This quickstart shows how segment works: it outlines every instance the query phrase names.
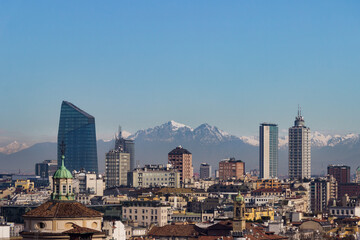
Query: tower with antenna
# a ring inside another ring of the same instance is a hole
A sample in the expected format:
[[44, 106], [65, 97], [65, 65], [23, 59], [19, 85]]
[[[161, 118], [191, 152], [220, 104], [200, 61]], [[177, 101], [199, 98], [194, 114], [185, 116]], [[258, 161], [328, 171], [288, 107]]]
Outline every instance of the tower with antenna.
[[310, 128], [305, 126], [305, 121], [302, 115], [301, 108], [302, 107], [298, 106], [298, 114], [295, 119], [293, 127], [289, 128], [289, 179], [296, 179], [311, 178], [311, 145]]

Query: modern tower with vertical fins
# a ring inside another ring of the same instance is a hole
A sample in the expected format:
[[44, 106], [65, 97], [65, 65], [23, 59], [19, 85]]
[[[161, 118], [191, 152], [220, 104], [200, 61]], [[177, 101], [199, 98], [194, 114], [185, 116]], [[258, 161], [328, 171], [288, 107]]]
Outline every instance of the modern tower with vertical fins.
[[[58, 134], [58, 144], [63, 142], [66, 146], [65, 159], [64, 164], [70, 171], [83, 169], [87, 171], [98, 172], [97, 146], [96, 143], [95, 118], [89, 114], [67, 101], [62, 101]], [[61, 150], [58, 146], [58, 165], [61, 166]]]
[[310, 128], [306, 127], [304, 119], [301, 114], [300, 108], [298, 111], [298, 115], [295, 120], [293, 127], [289, 128], [289, 179], [296, 179], [311, 178], [311, 143]]
[[277, 124], [266, 123], [262, 123], [259, 128], [259, 158], [260, 178], [265, 179], [276, 178], [278, 173], [278, 128]]

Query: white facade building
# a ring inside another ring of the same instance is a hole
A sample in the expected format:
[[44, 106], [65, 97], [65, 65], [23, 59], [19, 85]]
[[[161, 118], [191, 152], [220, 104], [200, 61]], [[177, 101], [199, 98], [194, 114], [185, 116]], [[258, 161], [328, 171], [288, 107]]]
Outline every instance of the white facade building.
[[289, 179], [296, 179], [311, 178], [311, 145], [310, 128], [306, 127], [304, 119], [301, 115], [301, 112], [299, 111], [295, 121], [293, 127], [289, 128]]
[[273, 178], [277, 177], [278, 167], [278, 128], [277, 124], [266, 123], [262, 123], [259, 128], [259, 158], [260, 174], [260, 178], [265, 179]]

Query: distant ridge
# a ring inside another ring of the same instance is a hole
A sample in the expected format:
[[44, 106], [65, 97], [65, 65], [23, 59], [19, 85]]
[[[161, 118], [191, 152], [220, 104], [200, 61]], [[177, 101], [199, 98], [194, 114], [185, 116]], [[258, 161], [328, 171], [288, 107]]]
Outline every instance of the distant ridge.
[[[141, 165], [152, 163], [167, 163], [167, 153], [175, 147], [181, 145], [193, 154], [193, 163], [195, 171], [198, 171], [200, 163], [206, 162], [212, 165], [214, 170], [218, 168], [218, 162], [222, 159], [232, 157], [243, 160], [246, 164], [246, 170], [258, 168], [258, 136], [246, 136], [238, 137], [223, 131], [215, 126], [205, 123], [195, 128], [176, 122], [172, 120], [158, 126], [138, 131], [128, 137], [135, 140], [135, 154], [136, 161]], [[358, 134], [336, 135], [325, 135], [315, 131], [312, 134], [312, 166], [313, 174], [318, 174], [325, 173], [327, 164], [346, 164], [352, 167], [352, 173], [360, 163], [360, 139]], [[24, 172], [34, 172], [35, 163], [40, 162], [46, 159], [56, 159], [56, 143], [39, 143], [27, 148], [8, 154], [0, 153], [0, 164], [1, 162], [0, 172], [18, 172], [20, 170]], [[279, 138], [279, 172], [282, 176], [287, 174], [287, 138]], [[105, 167], [105, 153], [114, 147], [114, 140], [109, 141], [99, 140], [97, 142], [99, 165], [100, 172], [103, 172]]]

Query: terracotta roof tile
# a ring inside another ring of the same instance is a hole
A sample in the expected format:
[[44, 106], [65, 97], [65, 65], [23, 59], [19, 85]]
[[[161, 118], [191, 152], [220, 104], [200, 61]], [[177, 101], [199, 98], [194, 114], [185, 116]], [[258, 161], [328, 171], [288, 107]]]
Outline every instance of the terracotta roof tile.
[[23, 217], [30, 217], [53, 218], [65, 218], [72, 217], [70, 218], [89, 217], [101, 217], [102, 213], [86, 207], [86, 206], [78, 202], [68, 201], [48, 201], [41, 205], [37, 208], [30, 211], [23, 215]]
[[101, 233], [101, 232], [94, 229], [83, 227], [78, 226], [80, 225], [73, 224], [72, 226], [73, 228], [69, 230], [62, 232], [65, 234], [86, 234]]
[[151, 229], [148, 234], [150, 236], [160, 236], [158, 237], [164, 236], [183, 237], [194, 237], [199, 235], [202, 229], [198, 227], [193, 224], [188, 224], [186, 225], [166, 225], [162, 227], [156, 227], [156, 226]]

